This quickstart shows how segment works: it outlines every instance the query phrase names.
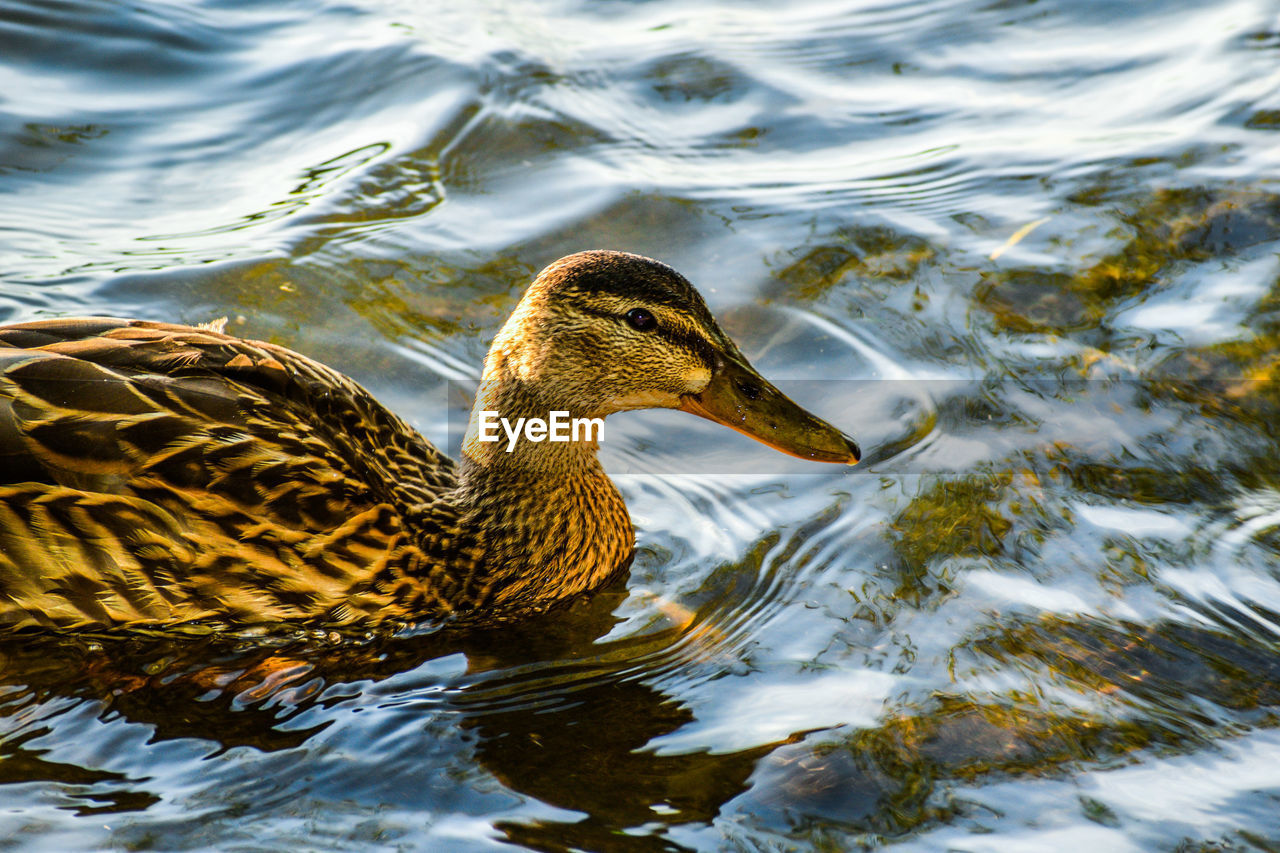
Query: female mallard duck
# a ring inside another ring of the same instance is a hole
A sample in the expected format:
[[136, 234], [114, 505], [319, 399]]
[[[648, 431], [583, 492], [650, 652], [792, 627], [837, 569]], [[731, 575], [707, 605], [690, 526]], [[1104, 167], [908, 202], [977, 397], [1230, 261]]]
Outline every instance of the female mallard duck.
[[170, 626], [199, 620], [232, 623], [295, 621], [335, 626], [443, 616], [485, 619], [542, 610], [606, 583], [629, 564], [635, 537], [624, 502], [597, 460], [596, 436], [568, 442], [482, 441], [478, 413], [493, 411], [511, 423], [560, 410], [578, 419], [649, 407], [678, 408], [732, 427], [782, 451], [813, 460], [852, 463], [860, 458], [856, 443], [787, 399], [752, 368], [684, 277], [658, 261], [619, 252], [593, 251], [568, 256], [541, 271], [490, 348], [459, 464], [452, 462], [350, 379], [285, 348], [193, 327], [104, 318], [46, 320], [0, 327], [0, 627], [78, 629]]

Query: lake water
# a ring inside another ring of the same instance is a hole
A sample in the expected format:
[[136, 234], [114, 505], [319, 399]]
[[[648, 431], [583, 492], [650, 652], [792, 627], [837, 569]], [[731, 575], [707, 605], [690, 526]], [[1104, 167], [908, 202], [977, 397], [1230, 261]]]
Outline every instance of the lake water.
[[1280, 6], [1263, 0], [795, 2], [308, 2], [0, 0], [0, 322], [86, 312], [195, 323], [226, 315], [232, 332], [288, 345], [354, 376], [441, 446], [456, 445], [467, 391], [490, 339], [536, 269], [571, 250], [614, 247], [658, 257], [688, 275], [763, 373], [860, 440], [868, 457], [849, 471], [791, 460], [679, 412], [627, 414], [609, 420], [604, 451], [640, 531], [630, 578], [568, 612], [482, 635], [423, 630], [395, 638], [11, 639], [0, 641], [0, 848], [46, 850], [568, 850], [1253, 851], [1280, 847], [1280, 106]]

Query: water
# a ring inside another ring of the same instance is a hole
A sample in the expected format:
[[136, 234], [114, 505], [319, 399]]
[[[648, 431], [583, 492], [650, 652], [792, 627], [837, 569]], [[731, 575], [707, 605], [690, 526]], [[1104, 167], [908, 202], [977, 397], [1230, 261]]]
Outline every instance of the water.
[[1268, 850], [1280, 845], [1280, 485], [1275, 374], [1280, 370], [1279, 8], [1268, 2], [1096, 2], [502, 3], [1, 2], [0, 16], [0, 321], [90, 312], [192, 322], [228, 315], [232, 331], [289, 345], [354, 375], [440, 445], [455, 444], [464, 387], [531, 273], [566, 252], [600, 246], [656, 255], [689, 275], [764, 373], [862, 441], [868, 459], [851, 472], [793, 462], [678, 412], [611, 418], [605, 454], [641, 532], [630, 579], [566, 613], [484, 635], [430, 631], [400, 638], [10, 639], [0, 649], [0, 845], [19, 849], [602, 850]]

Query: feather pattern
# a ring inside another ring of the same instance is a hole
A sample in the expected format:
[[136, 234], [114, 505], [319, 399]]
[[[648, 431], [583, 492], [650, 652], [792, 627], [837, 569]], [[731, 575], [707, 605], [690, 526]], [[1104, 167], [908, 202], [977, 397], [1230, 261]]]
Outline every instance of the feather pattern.
[[[188, 327], [96, 318], [44, 321], [0, 328], [0, 625], [66, 628], [87, 625], [160, 624], [205, 619], [244, 621], [315, 619], [338, 622], [406, 615], [368, 577], [394, 574], [430, 558], [431, 536], [406, 537], [405, 514], [421, 513], [456, 485], [455, 465], [346, 377], [282, 348]], [[444, 530], [451, 519], [437, 512], [434, 528]]]
[[61, 630], [164, 627], [196, 622], [237, 623], [288, 622], [341, 626], [441, 617], [489, 621], [555, 606], [607, 583], [630, 562], [635, 536], [622, 498], [597, 461], [597, 439], [541, 444], [527, 435], [513, 454], [476, 437], [477, 412], [492, 407], [513, 421], [559, 410], [590, 419], [646, 405], [683, 408], [749, 433], [781, 449], [829, 461], [857, 461], [856, 444], [787, 400], [749, 367], [684, 277], [656, 261], [616, 252], [585, 252], [562, 259], [539, 274], [491, 346], [461, 462], [452, 462], [350, 378], [283, 347], [226, 335], [218, 323], [197, 327], [110, 318], [52, 319], [0, 327], [0, 628]]

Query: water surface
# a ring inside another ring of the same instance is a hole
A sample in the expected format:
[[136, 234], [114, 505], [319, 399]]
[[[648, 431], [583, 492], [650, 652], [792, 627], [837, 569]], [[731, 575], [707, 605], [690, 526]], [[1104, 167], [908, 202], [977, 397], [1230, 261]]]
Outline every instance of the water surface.
[[1270, 2], [616, 2], [98, 3], [0, 0], [0, 321], [89, 312], [195, 323], [226, 315], [234, 332], [291, 346], [353, 375], [440, 445], [456, 444], [462, 391], [530, 275], [560, 254], [602, 246], [655, 255], [687, 274], [765, 375], [861, 440], [868, 458], [851, 472], [789, 460], [678, 412], [613, 417], [604, 452], [640, 530], [631, 577], [570, 611], [485, 635], [425, 629], [401, 638], [11, 639], [0, 643], [0, 845], [21, 849], [600, 850], [1269, 850], [1280, 844], [1280, 453], [1280, 189], [1280, 9]]

